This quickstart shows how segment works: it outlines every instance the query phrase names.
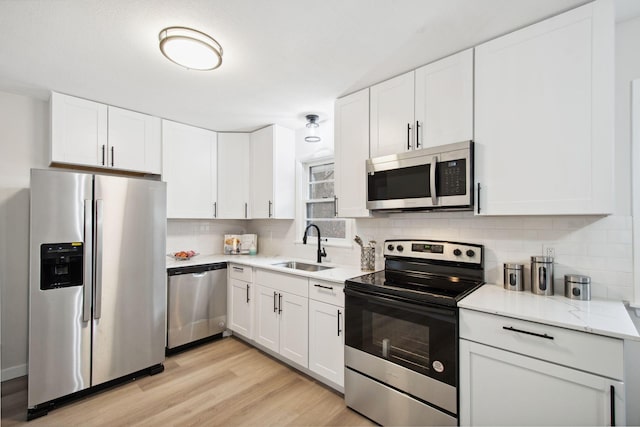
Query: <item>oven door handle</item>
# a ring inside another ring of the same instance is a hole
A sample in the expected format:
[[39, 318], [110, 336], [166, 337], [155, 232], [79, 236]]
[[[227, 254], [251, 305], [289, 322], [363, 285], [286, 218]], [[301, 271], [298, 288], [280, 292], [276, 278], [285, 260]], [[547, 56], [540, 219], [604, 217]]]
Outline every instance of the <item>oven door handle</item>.
[[[345, 295], [361, 299], [367, 302], [373, 302], [377, 304], [413, 312], [442, 320], [451, 323], [455, 323], [456, 315], [456, 310], [452, 307], [445, 308], [432, 305], [428, 303], [414, 303], [402, 301], [391, 297], [373, 294], [346, 288], [344, 290]], [[347, 306], [345, 306], [345, 311], [347, 311]]]

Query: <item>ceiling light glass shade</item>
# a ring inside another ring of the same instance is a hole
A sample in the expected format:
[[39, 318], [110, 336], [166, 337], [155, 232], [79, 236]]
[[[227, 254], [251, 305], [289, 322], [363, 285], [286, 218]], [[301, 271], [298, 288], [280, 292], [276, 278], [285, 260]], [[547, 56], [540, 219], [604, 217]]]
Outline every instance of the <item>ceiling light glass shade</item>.
[[217, 69], [222, 63], [223, 50], [220, 44], [216, 40], [204, 33], [190, 28], [182, 27], [169, 27], [162, 30], [159, 34], [159, 43], [160, 49], [164, 56], [173, 62], [188, 69], [205, 71]]
[[307, 131], [307, 136], [305, 136], [305, 142], [313, 143], [320, 142], [321, 140], [320, 136], [317, 135], [317, 129], [320, 125], [317, 123], [318, 117], [319, 119], [318, 115], [311, 114], [306, 116], [307, 122], [306, 126], [308, 130]]

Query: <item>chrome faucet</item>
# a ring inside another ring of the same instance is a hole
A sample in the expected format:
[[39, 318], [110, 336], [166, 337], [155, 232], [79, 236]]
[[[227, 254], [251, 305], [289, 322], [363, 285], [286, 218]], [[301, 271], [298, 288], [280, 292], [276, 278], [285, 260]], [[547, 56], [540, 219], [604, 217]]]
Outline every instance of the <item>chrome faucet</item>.
[[318, 241], [317, 248], [317, 263], [321, 263], [321, 258], [327, 256], [324, 246], [321, 251], [321, 239], [320, 230], [317, 225], [313, 224], [309, 224], [306, 228], [304, 232], [303, 240], [303, 244], [307, 244], [307, 235], [309, 228], [314, 227], [316, 227], [315, 228], [317, 232]]

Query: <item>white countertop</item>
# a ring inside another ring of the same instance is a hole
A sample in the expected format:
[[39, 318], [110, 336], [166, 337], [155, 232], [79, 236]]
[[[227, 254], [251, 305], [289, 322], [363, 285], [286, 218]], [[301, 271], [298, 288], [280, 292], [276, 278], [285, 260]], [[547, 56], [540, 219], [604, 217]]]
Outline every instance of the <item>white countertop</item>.
[[534, 294], [529, 291], [518, 292], [506, 290], [500, 285], [485, 284], [481, 287], [460, 301], [458, 305], [461, 308], [470, 309], [495, 314], [597, 334], [620, 338], [640, 341], [640, 336], [629, 315], [624, 304], [620, 301], [597, 299], [586, 301], [575, 300], [567, 298], [563, 295], [543, 296]]
[[361, 271], [358, 267], [347, 266], [333, 263], [323, 263], [319, 265], [333, 268], [315, 272], [312, 272], [271, 265], [276, 263], [290, 261], [296, 261], [311, 264], [318, 264], [309, 260], [290, 257], [270, 257], [259, 255], [229, 255], [219, 254], [217, 255], [198, 255], [188, 260], [180, 261], [167, 257], [166, 268], [172, 268], [190, 266], [222, 262], [227, 262], [268, 269], [284, 273], [291, 274], [323, 280], [338, 283], [343, 283], [347, 279], [370, 273], [370, 272]]

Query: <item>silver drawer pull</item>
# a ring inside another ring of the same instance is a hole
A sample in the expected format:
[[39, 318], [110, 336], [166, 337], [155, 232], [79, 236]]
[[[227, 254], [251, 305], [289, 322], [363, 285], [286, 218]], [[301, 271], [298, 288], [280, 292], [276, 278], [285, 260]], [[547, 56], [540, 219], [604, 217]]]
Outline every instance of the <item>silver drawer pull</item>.
[[503, 326], [503, 329], [519, 333], [521, 333], [538, 337], [553, 340], [554, 338], [555, 337], [545, 334], [541, 334], [533, 332], [527, 331], [522, 330], [511, 327]]
[[244, 268], [234, 266], [233, 269], [234, 271], [243, 272], [244, 270]]
[[315, 287], [323, 288], [324, 289], [333, 290], [333, 287], [329, 286], [326, 286], [318, 284], [314, 284]]

